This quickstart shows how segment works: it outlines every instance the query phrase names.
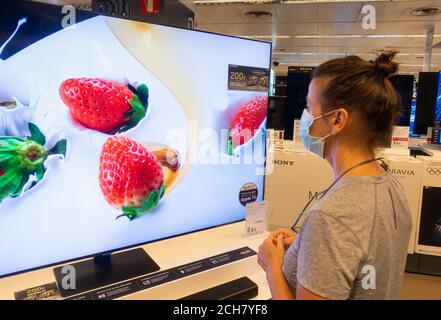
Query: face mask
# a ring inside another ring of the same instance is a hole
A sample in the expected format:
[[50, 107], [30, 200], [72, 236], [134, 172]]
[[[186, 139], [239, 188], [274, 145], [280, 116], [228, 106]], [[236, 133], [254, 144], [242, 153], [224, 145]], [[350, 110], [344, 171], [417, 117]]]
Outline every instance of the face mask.
[[325, 139], [332, 135], [331, 133], [323, 137], [317, 137], [311, 136], [309, 132], [312, 125], [314, 121], [324, 117], [336, 111], [336, 110], [331, 111], [319, 117], [315, 118], [304, 108], [300, 123], [300, 135], [302, 142], [307, 149], [322, 158], [324, 158], [324, 149]]

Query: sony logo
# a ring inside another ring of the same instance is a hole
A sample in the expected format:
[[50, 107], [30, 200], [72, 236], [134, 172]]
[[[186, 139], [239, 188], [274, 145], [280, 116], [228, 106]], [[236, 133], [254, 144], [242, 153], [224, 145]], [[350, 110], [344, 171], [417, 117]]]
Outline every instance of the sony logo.
[[294, 161], [290, 160], [273, 160], [273, 164], [278, 165], [287, 165], [292, 166], [294, 165]]
[[410, 175], [414, 176], [415, 174], [416, 173], [412, 170], [410, 170], [396, 169], [392, 168], [391, 171], [392, 174], [399, 175]]

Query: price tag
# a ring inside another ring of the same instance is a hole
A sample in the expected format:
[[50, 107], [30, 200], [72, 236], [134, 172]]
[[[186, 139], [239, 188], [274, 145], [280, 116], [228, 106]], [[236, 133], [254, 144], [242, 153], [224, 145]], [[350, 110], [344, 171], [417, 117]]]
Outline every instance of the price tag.
[[394, 126], [392, 136], [391, 148], [398, 149], [408, 149], [409, 145], [409, 127], [401, 126]]
[[245, 223], [246, 229], [246, 236], [256, 235], [262, 233], [266, 231], [266, 219], [268, 207], [268, 201], [263, 201], [261, 202], [251, 202], [246, 205], [246, 219]]

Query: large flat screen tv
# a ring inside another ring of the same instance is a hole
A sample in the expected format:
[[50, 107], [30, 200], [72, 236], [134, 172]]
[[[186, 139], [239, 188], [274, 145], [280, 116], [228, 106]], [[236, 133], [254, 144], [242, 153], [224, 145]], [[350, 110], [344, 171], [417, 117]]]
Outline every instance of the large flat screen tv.
[[[0, 62], [0, 277], [81, 258], [94, 256], [244, 219], [246, 202], [262, 200], [265, 146], [264, 131], [266, 118], [268, 87], [262, 80], [246, 79], [245, 73], [231, 74], [230, 66], [270, 70], [271, 43], [106, 17], [97, 16], [52, 34]], [[240, 83], [248, 84], [241, 90]]]

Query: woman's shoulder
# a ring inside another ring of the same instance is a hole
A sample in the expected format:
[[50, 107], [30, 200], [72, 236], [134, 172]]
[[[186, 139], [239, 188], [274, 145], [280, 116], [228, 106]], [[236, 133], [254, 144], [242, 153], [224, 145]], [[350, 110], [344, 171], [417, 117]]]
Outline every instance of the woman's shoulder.
[[372, 177], [348, 177], [343, 179], [326, 193], [323, 197], [312, 206], [311, 213], [316, 212], [329, 216], [345, 225], [355, 233], [358, 233], [371, 225], [377, 209], [379, 197], [389, 197], [387, 190], [401, 187], [394, 179], [389, 172], [380, 176]]

